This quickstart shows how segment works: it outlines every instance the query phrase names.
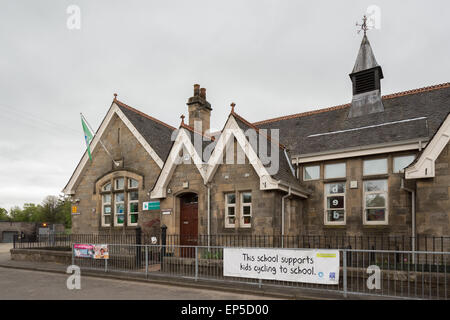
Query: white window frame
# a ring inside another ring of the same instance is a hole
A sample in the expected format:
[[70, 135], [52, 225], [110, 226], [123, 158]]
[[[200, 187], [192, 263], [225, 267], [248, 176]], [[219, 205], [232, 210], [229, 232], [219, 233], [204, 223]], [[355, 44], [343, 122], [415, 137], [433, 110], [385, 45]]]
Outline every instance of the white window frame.
[[[128, 189], [132, 189], [134, 190], [139, 188], [139, 181], [135, 179], [132, 178], [128, 178]], [[132, 187], [131, 183], [132, 181], [136, 181], [137, 182], [137, 186], [136, 187]]]
[[[363, 224], [366, 225], [388, 225], [389, 223], [389, 188], [388, 179], [375, 179], [373, 180], [365, 180], [363, 183]], [[370, 195], [368, 194], [385, 194], [385, 207], [371, 207], [367, 208], [366, 205], [366, 195]], [[383, 221], [369, 221], [367, 220], [367, 216], [366, 209], [385, 209], [385, 220]], [[385, 181], [386, 183], [386, 190], [384, 191], [366, 191], [365, 183], [372, 181]]]
[[[236, 226], [237, 215], [236, 208], [236, 202], [237, 198], [235, 193], [229, 192], [231, 193], [225, 193], [225, 216], [224, 214], [225, 220], [225, 228], [235, 228]], [[234, 224], [230, 224], [229, 221], [229, 217], [231, 217], [228, 213], [228, 209], [229, 207], [233, 207], [234, 209], [234, 216], [235, 220]], [[235, 195], [235, 203], [228, 203], [228, 195], [232, 195], [231, 194]]]
[[[324, 184], [324, 224], [329, 226], [342, 225], [346, 225], [346, 215], [347, 211], [346, 208], [346, 202], [347, 182], [345, 181], [341, 182], [334, 182]], [[334, 209], [337, 210], [343, 210], [344, 212], [344, 219], [343, 221], [333, 222], [328, 221], [328, 197], [335, 197], [337, 196], [343, 196], [344, 198], [343, 209]], [[331, 184], [344, 184], [344, 193], [329, 194], [327, 190], [327, 186]]]
[[[117, 216], [119, 215], [117, 211], [117, 205], [119, 204], [123, 204], [124, 210], [123, 214], [124, 216], [124, 220], [125, 222], [125, 216], [127, 216], [126, 208], [125, 203], [125, 197], [126, 193], [125, 192], [121, 192], [119, 193], [114, 193], [114, 226], [123, 226], [124, 224], [124, 222], [122, 223], [118, 223], [117, 220]], [[117, 199], [116, 196], [121, 193], [124, 195], [124, 200], [120, 202], [117, 202], [116, 199]]]
[[[105, 183], [102, 187], [101, 191], [104, 192], [111, 192], [112, 190], [112, 182], [109, 182]], [[108, 186], [109, 184], [109, 189], [105, 189], [107, 185]]]
[[[319, 165], [314, 165], [312, 166], [304, 166], [303, 169], [303, 181], [315, 181], [320, 180], [321, 172], [321, 166]], [[317, 178], [307, 179], [306, 176], [306, 168], [312, 168], [314, 167], [318, 167], [319, 169], [319, 177]]]
[[[407, 167], [415, 160], [416, 156], [414, 154], [410, 154], [408, 155], [394, 156], [392, 166], [394, 175], [396, 173], [404, 173], [406, 167]], [[407, 166], [402, 169], [401, 168], [398, 172], [395, 168], [395, 160], [401, 158], [409, 158], [407, 157], [412, 157], [413, 159]]]
[[[125, 177], [117, 177], [119, 178], [115, 178], [114, 181], [114, 190], [124, 190], [125, 188]], [[121, 179], [123, 180], [123, 186], [122, 188], [118, 188], [117, 186], [117, 182]]]
[[[251, 228], [252, 224], [252, 193], [248, 191], [244, 192], [241, 192], [240, 195], [240, 227], [243, 228]], [[244, 203], [243, 199], [245, 194], [250, 194], [251, 200], [251, 202], [249, 203]], [[244, 216], [244, 207], [249, 207], [250, 209], [250, 214]], [[245, 224], [244, 222], [244, 218], [245, 216], [249, 216], [250, 218], [250, 224]]]
[[[333, 179], [346, 178], [347, 174], [347, 171], [346, 162], [341, 162], [337, 163], [333, 163], [325, 164], [324, 167], [324, 179]], [[344, 165], [344, 174], [341, 176], [327, 177], [327, 167], [332, 166], [334, 165]]]
[[[133, 215], [137, 215], [139, 220], [139, 194], [137, 190], [133, 190], [133, 191], [128, 192], [128, 202], [127, 219], [128, 221], [127, 225], [130, 226], [137, 226], [138, 224], [138, 222], [134, 223], [131, 222], [131, 216]], [[135, 203], [137, 203], [138, 207], [138, 211], [134, 213], [132, 212], [131, 211], [131, 205]], [[136, 200], [131, 200], [131, 194], [132, 192], [136, 192], [138, 195], [138, 199]]]
[[[103, 227], [107, 227], [111, 226], [112, 210], [112, 197], [113, 197], [112, 193], [106, 193], [101, 195], [102, 200], [102, 208], [101, 210], [102, 214], [101, 223]], [[109, 214], [105, 214], [104, 210], [105, 206], [110, 206], [110, 210], [111, 209]], [[104, 196], [105, 196], [108, 195], [110, 196], [110, 202], [104, 202]], [[110, 223], [108, 224], [105, 223], [105, 216], [109, 216], [110, 218]]]
[[[363, 160], [363, 176], [371, 176], [388, 174], [389, 170], [388, 165], [388, 159], [386, 158], [377, 158], [373, 159], [367, 159]], [[370, 161], [380, 161], [382, 160], [385, 162], [386, 166], [386, 170], [385, 172], [373, 173], [368, 174], [364, 171], [366, 171], [366, 163]]]

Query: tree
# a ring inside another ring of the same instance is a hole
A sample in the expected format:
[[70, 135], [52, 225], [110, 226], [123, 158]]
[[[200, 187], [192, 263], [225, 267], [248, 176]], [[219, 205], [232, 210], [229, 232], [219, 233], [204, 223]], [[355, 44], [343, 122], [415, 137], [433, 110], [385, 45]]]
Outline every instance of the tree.
[[10, 220], [10, 217], [9, 217], [7, 212], [6, 209], [2, 208], [0, 208], [0, 221], [6, 221]]

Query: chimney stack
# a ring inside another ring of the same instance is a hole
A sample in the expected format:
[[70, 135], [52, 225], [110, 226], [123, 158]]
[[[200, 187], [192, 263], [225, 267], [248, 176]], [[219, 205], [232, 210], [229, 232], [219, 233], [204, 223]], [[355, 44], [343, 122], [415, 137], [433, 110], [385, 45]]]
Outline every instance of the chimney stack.
[[194, 95], [188, 99], [187, 103], [188, 107], [189, 118], [188, 125], [195, 128], [195, 122], [201, 122], [201, 129], [202, 133], [210, 129], [210, 118], [212, 109], [210, 103], [206, 99], [206, 88], [201, 88], [199, 84], [194, 84]]

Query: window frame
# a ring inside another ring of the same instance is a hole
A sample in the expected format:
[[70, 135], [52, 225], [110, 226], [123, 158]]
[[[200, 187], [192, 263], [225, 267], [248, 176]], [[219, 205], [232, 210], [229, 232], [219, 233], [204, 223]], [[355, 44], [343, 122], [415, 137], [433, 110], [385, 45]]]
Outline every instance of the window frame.
[[[412, 154], [407, 154], [403, 155], [393, 156], [392, 165], [392, 169], [394, 174], [399, 174], [404, 173], [405, 169], [406, 168], [416, 159], [416, 155]], [[402, 169], [398, 171], [396, 171], [395, 166], [395, 160], [399, 158], [406, 158], [408, 157], [412, 157], [413, 159], [407, 166]]]
[[[225, 198], [225, 212], [224, 217], [225, 221], [225, 228], [235, 228], [236, 226], [237, 215], [236, 208], [236, 202], [237, 196], [236, 198], [236, 193], [232, 192], [228, 192], [224, 194]], [[229, 221], [229, 217], [233, 217], [233, 216], [228, 214], [229, 211], [228, 210], [229, 207], [233, 207], [234, 209], [234, 224], [230, 224]], [[233, 195], [235, 196], [235, 200], [234, 203], [229, 203], [228, 200], [228, 195]]]
[[[125, 177], [116, 177], [118, 178], [114, 178], [114, 191], [120, 191], [125, 190]], [[118, 188], [117, 186], [117, 182], [121, 179], [123, 180], [123, 184], [122, 188]]]
[[[363, 183], [363, 224], [366, 225], [388, 225], [389, 223], [389, 183], [388, 179], [374, 179], [372, 180], [365, 180]], [[367, 193], [368, 194], [384, 194], [385, 196], [385, 207], [367, 207], [366, 198]], [[368, 209], [385, 209], [385, 217], [384, 221], [368, 221], [367, 217], [367, 213], [366, 210]], [[385, 181], [386, 183], [386, 190], [384, 191], [370, 191], [366, 192], [366, 188], [365, 184], [372, 181]]]
[[[347, 169], [346, 162], [335, 162], [337, 163], [332, 163], [324, 164], [324, 180], [339, 179], [348, 177], [347, 176]], [[334, 165], [344, 165], [344, 172], [343, 176], [341, 176], [327, 177], [327, 167], [332, 166]]]
[[[364, 159], [363, 158], [362, 172], [364, 177], [380, 175], [385, 175], [389, 173], [389, 165], [387, 156], [382, 158]], [[382, 161], [380, 160], [384, 160], [386, 165], [386, 169], [385, 172], [371, 173], [366, 173], [365, 170], [365, 166], [366, 162], [371, 161]]]
[[[325, 183], [324, 186], [324, 225], [329, 226], [342, 226], [346, 225], [346, 218], [347, 212], [346, 208], [347, 200], [346, 202], [347, 185], [347, 181], [342, 181], [340, 182], [333, 182]], [[328, 197], [334, 197], [338, 196], [343, 196], [344, 199], [343, 204], [343, 209], [334, 209], [344, 211], [344, 220], [335, 222], [328, 221], [328, 212], [332, 210], [328, 208]], [[332, 194], [328, 193], [327, 186], [333, 184], [343, 184], [344, 186], [344, 193], [340, 193]]]
[[[126, 196], [126, 192], [124, 191], [122, 192], [118, 192], [114, 193], [114, 226], [124, 226], [125, 224], [126, 219], [125, 216], [128, 216], [128, 214], [126, 211], [126, 202], [125, 204]], [[121, 214], [118, 214], [117, 211], [117, 205], [119, 204], [123, 204], [124, 210], [125, 211]], [[124, 217], [123, 222], [121, 224], [117, 222], [117, 216], [119, 215], [123, 215]], [[116, 198], [118, 194], [123, 194], [124, 200], [119, 202], [115, 200], [117, 199]]]
[[[106, 192], [102, 194], [101, 195], [101, 207], [102, 205], [101, 214], [102, 212], [101, 219], [101, 223], [102, 227], [109, 227], [111, 226], [112, 208], [113, 198], [113, 194], [110, 192]], [[109, 214], [105, 214], [104, 210], [105, 206], [109, 206], [110, 208], [110, 212]], [[108, 224], [105, 223], [105, 216], [109, 216], [110, 218], [110, 223]], [[105, 203], [104, 198], [107, 194], [110, 198], [110, 202], [106, 202]]]
[[[139, 193], [135, 187], [134, 190], [127, 192], [128, 196], [127, 211], [127, 226], [137, 226], [138, 224], [138, 222], [133, 223], [131, 221], [131, 217], [132, 215], [136, 215], [138, 219], [137, 218], [137, 222], [139, 218], [140, 209], [139, 211]], [[131, 212], [131, 205], [137, 203], [137, 212]], [[138, 196], [137, 200], [131, 200], [131, 194], [134, 192], [136, 192]]]
[[[252, 226], [252, 200], [253, 200], [251, 191], [242, 191], [244, 192], [240, 192], [240, 227], [243, 228], [251, 228]], [[250, 194], [250, 203], [244, 203], [244, 195], [246, 194]], [[249, 207], [250, 209], [250, 214], [246, 214], [244, 217], [244, 207]], [[250, 222], [249, 224], [245, 224], [244, 219], [246, 217], [250, 217]]]
[[[321, 166], [319, 165], [310, 165], [306, 166], [303, 166], [303, 181], [316, 181], [320, 180], [321, 176]], [[312, 168], [314, 167], [318, 167], [319, 171], [318, 176], [317, 178], [307, 179], [306, 176], [306, 168]]]
[[[134, 179], [130, 177], [127, 178], [128, 184], [128, 189], [133, 190], [139, 189], [139, 181], [136, 179]], [[132, 181], [136, 181], [137, 185], [136, 187], [133, 187], [131, 184]]]

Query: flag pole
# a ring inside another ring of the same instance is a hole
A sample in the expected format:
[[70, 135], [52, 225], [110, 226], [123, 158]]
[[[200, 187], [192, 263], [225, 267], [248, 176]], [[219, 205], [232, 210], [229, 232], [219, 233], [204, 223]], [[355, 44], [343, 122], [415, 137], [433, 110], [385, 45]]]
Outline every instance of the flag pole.
[[[113, 162], [117, 167], [118, 165], [119, 167], [120, 163], [116, 162], [111, 154], [107, 149], [99, 137], [99, 141], [102, 146]], [[96, 134], [87, 120], [81, 112], [80, 113], [81, 117], [82, 117], [88, 126], [92, 133], [94, 133], [94, 138]]]

